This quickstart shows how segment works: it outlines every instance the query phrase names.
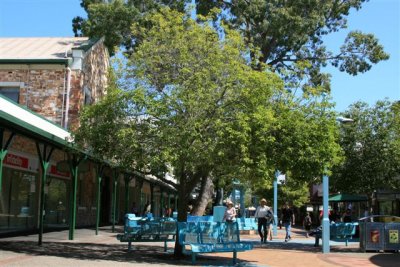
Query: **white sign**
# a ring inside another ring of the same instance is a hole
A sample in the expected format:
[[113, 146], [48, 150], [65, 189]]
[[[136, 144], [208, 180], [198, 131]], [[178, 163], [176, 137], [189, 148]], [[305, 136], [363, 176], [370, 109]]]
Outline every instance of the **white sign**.
[[278, 176], [277, 179], [277, 183], [280, 184], [285, 184], [286, 176], [283, 174], [282, 174]]

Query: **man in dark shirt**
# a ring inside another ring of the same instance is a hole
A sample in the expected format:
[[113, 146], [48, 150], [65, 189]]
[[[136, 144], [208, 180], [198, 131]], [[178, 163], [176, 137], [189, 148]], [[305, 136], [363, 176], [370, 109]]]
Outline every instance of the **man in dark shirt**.
[[351, 222], [352, 222], [351, 212], [350, 208], [349, 210], [348, 208], [343, 216], [342, 221], [346, 223]]
[[288, 242], [290, 239], [291, 241], [291, 225], [294, 225], [295, 223], [295, 219], [293, 211], [289, 206], [289, 204], [290, 203], [286, 202], [284, 207], [282, 210], [281, 217], [282, 223], [285, 227], [286, 231], [285, 242]]

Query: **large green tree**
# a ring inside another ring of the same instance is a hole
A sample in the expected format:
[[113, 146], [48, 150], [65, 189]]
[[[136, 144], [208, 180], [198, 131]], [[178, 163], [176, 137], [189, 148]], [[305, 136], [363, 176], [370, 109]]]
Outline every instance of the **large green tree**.
[[[320, 90], [330, 91], [330, 75], [321, 71], [322, 67], [330, 64], [352, 75], [368, 71], [372, 65], [389, 58], [373, 34], [368, 34], [357, 31], [349, 32], [337, 54], [328, 50], [324, 43], [324, 36], [343, 29], [347, 27], [347, 18], [352, 10], [359, 10], [367, 0], [329, 0], [325, 1], [315, 0], [300, 0], [296, 1], [278, 0], [249, 1], [245, 0], [219, 1], [211, 0], [196, 0], [195, 8], [198, 14], [209, 15], [216, 7], [223, 11], [218, 14], [214, 15], [214, 25], [218, 28], [222, 22], [241, 32], [249, 51], [253, 68], [261, 70], [264, 63], [280, 74], [285, 78], [287, 87], [298, 87], [300, 82], [304, 91], [320, 86]], [[73, 21], [74, 34], [95, 37], [106, 36], [106, 43], [111, 52], [115, 52], [115, 47], [124, 46], [129, 52], [139, 43], [142, 37], [137, 31], [134, 35], [129, 29], [130, 25], [134, 22], [146, 25], [142, 15], [165, 6], [181, 11], [193, 1], [189, 0], [168, 1], [156, 0], [137, 1], [133, 0], [124, 1], [120, 0], [105, 1], [97, 0], [82, 0], [82, 5], [88, 13], [88, 18], [75, 17]]]
[[[332, 162], [338, 161], [334, 156], [331, 161], [325, 161], [326, 155], [334, 155], [338, 148], [333, 145], [335, 127], [332, 123], [333, 115], [328, 116], [329, 124], [320, 124], [326, 121], [326, 113], [321, 111], [320, 93], [330, 90], [330, 75], [322, 73], [321, 69], [329, 63], [352, 75], [364, 72], [370, 69], [372, 65], [388, 58], [382, 47], [373, 35], [356, 32], [349, 33], [338, 53], [329, 52], [324, 44], [324, 36], [346, 27], [346, 18], [352, 10], [359, 10], [366, 0], [335, 0], [323, 1], [315, 0], [293, 1], [280, 0], [256, 1], [235, 0], [231, 1], [213, 1], [195, 1], [195, 12], [200, 15], [211, 15], [212, 19], [211, 25], [219, 30], [220, 37], [224, 35], [226, 29], [235, 29], [241, 33], [246, 49], [245, 54], [249, 64], [254, 70], [263, 71], [266, 65], [269, 71], [277, 73], [284, 79], [286, 88], [291, 94], [282, 93], [283, 97], [270, 102], [274, 107], [274, 120], [268, 130], [261, 128], [255, 123], [251, 123], [252, 141], [247, 140], [251, 146], [245, 151], [251, 155], [248, 159], [240, 154], [231, 155], [232, 159], [248, 164], [246, 168], [247, 174], [251, 170], [256, 175], [267, 175], [273, 177], [273, 170], [292, 171], [296, 179], [314, 176]], [[137, 30], [131, 31], [131, 27], [151, 29], [153, 23], [146, 19], [146, 15], [167, 6], [175, 10], [184, 11], [192, 1], [186, 0], [175, 1], [153, 0], [140, 1], [130, 0], [126, 1], [118, 0], [103, 1], [99, 0], [82, 0], [81, 4], [88, 14], [87, 20], [76, 16], [73, 21], [74, 34], [92, 37], [104, 37], [111, 54], [115, 53], [117, 47], [124, 47], [125, 55], [131, 55], [146, 37], [145, 31]], [[215, 170], [214, 175], [220, 177], [247, 177], [241, 174], [245, 168], [231, 168], [231, 173], [227, 173], [225, 168]], [[260, 184], [269, 187], [272, 178]], [[210, 186], [209, 182], [204, 181], [201, 185]], [[200, 192], [210, 192], [202, 187]], [[169, 66], [160, 64], [160, 68]], [[319, 149], [325, 145], [327, 149]], [[198, 202], [205, 204], [207, 200]], [[325, 133], [329, 138], [322, 137]], [[198, 22], [203, 23], [201, 17]], [[154, 75], [159, 75], [155, 70]]]
[[400, 184], [400, 150], [399, 143], [400, 137], [399, 108], [399, 104], [386, 101], [378, 101], [373, 107], [363, 102], [358, 102], [350, 106], [345, 115], [355, 120], [354, 123], [341, 127], [340, 142], [344, 152], [345, 161], [334, 169], [331, 185], [335, 191], [350, 193], [366, 194], [370, 196], [375, 189], [388, 189], [399, 188]]
[[185, 0], [176, 1], [162, 0], [109, 0], [81, 0], [81, 5], [87, 13], [87, 19], [79, 16], [72, 19], [72, 25], [75, 36], [88, 36], [92, 38], [100, 38], [105, 37], [105, 43], [111, 55], [115, 54], [119, 47], [124, 47], [128, 55], [132, 50], [140, 41], [142, 37], [138, 32], [132, 34], [131, 25], [134, 23], [146, 24], [144, 17], [151, 12], [158, 10], [163, 7], [168, 6], [173, 9], [183, 12], [185, 7]]
[[131, 168], [161, 176], [168, 171], [178, 180], [176, 187], [178, 191], [178, 221], [185, 221], [187, 205], [191, 193], [196, 185], [208, 178], [220, 178], [226, 181], [237, 178], [253, 186], [271, 183], [275, 169], [290, 171], [292, 176], [300, 181], [307, 181], [320, 174], [335, 161], [338, 148], [335, 142], [335, 120], [328, 102], [317, 96], [309, 96], [305, 102], [294, 101], [294, 95], [287, 92], [281, 79], [270, 70], [256, 71], [247, 64], [246, 56], [248, 51], [237, 31], [226, 30], [225, 38], [221, 40], [211, 24], [211, 17], [199, 18], [200, 23], [181, 13], [163, 8], [158, 12], [145, 17], [146, 25], [134, 24], [132, 30], [144, 37], [129, 59], [128, 69], [122, 72], [123, 76], [113, 80], [106, 98], [99, 103], [86, 109], [82, 116], [82, 124], [76, 139], [89, 146], [95, 155], [100, 155], [124, 167]]
[[[94, 154], [101, 154], [124, 166], [155, 174], [170, 171], [178, 181], [178, 221], [185, 221], [187, 205], [191, 192], [201, 180], [212, 176], [217, 164], [220, 171], [224, 168], [218, 164], [230, 164], [225, 169], [234, 168], [245, 175], [249, 172], [246, 166], [249, 157], [248, 144], [250, 133], [249, 123], [257, 123], [267, 128], [269, 123], [274, 120], [269, 102], [272, 96], [283, 89], [281, 80], [272, 73], [264, 73], [252, 70], [246, 63], [243, 56], [245, 48], [239, 35], [234, 32], [229, 33], [224, 40], [220, 40], [216, 32], [205, 19], [203, 24], [198, 24], [188, 17], [175, 11], [165, 9], [146, 18], [151, 28], [136, 26], [132, 28], [144, 37], [142, 42], [130, 59], [129, 69], [124, 73], [135, 78], [128, 84], [128, 79], [123, 79], [122, 90], [110, 88], [110, 92], [104, 100], [86, 110], [82, 117], [82, 125], [76, 139], [90, 145]], [[229, 160], [230, 155], [237, 158], [239, 154], [243, 160], [238, 161]]]

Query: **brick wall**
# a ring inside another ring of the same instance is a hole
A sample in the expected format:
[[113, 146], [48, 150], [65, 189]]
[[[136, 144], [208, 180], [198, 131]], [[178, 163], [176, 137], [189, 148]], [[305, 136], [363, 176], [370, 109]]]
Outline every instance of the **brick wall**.
[[[0, 82], [7, 83], [21, 83], [19, 103], [38, 114], [43, 116], [58, 125], [62, 126], [65, 113], [65, 106], [68, 70], [66, 66], [62, 65], [46, 65], [9, 64], [5, 65], [0, 65]], [[71, 81], [68, 115], [69, 129], [75, 130], [79, 125], [79, 114], [85, 103], [85, 88], [90, 91], [91, 98], [89, 103], [94, 103], [104, 96], [107, 83], [107, 76], [109, 64], [109, 56], [102, 42], [98, 42], [87, 51], [83, 60], [82, 70], [74, 70], [70, 71]], [[79, 175], [83, 182], [81, 190], [78, 194], [79, 201], [77, 212], [77, 226], [91, 225], [95, 224], [96, 214], [95, 206], [96, 202], [96, 178], [95, 167], [93, 163], [90, 163], [90, 168], [89, 172]], [[35, 141], [18, 135], [11, 144], [10, 149], [38, 158], [36, 148]], [[63, 150], [55, 150], [51, 158], [52, 163], [67, 159]], [[8, 138], [9, 133], [7, 130], [4, 139]], [[106, 186], [111, 189], [111, 185]]]
[[[7, 65], [0, 65], [0, 82], [17, 82], [25, 84], [20, 90], [20, 96], [19, 103], [59, 125], [63, 127], [63, 120], [66, 111], [65, 102], [65, 96], [67, 88], [67, 81], [68, 71], [65, 65], [39, 65], [9, 64]], [[108, 53], [102, 42], [99, 42], [86, 52], [83, 62], [82, 70], [71, 70], [71, 76], [68, 113], [68, 128], [74, 130], [79, 126], [79, 114], [85, 103], [85, 96], [84, 91], [86, 87], [91, 93], [91, 99], [88, 103], [93, 103], [97, 101], [104, 95], [107, 84], [107, 75], [109, 64], [109, 58]]]

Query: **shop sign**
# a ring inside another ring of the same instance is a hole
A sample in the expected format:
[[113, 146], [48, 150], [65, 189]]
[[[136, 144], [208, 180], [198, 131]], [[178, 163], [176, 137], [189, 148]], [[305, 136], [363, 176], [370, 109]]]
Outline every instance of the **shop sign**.
[[2, 162], [6, 165], [17, 167], [25, 169], [28, 169], [29, 165], [29, 159], [24, 157], [19, 156], [9, 153], [8, 153]]
[[379, 243], [379, 241], [380, 235], [379, 230], [371, 230], [370, 234], [371, 236], [371, 242], [374, 243]]
[[394, 244], [400, 243], [399, 242], [399, 234], [398, 230], [389, 230], [389, 243]]
[[56, 165], [51, 165], [50, 169], [49, 174], [59, 176], [66, 177], [70, 177], [70, 173], [68, 172], [63, 172], [58, 170]]

